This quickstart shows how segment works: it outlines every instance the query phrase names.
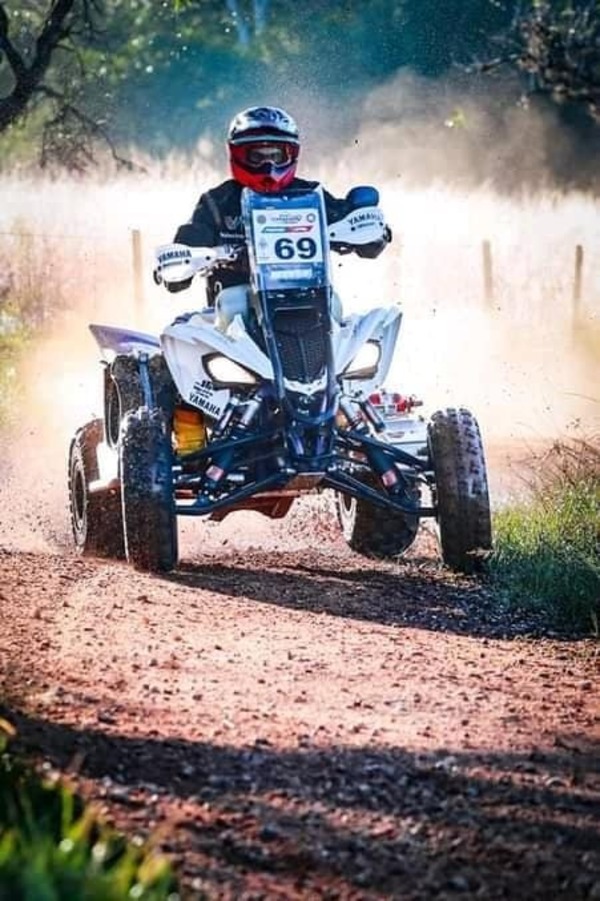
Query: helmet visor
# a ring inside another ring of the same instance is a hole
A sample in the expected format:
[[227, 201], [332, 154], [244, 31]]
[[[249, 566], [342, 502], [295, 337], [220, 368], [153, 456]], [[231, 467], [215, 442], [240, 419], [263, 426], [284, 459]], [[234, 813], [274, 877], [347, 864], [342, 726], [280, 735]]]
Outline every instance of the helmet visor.
[[245, 168], [259, 171], [264, 168], [288, 166], [296, 160], [298, 155], [298, 145], [284, 142], [277, 143], [267, 142], [253, 142], [230, 147], [232, 154], [236, 162]]

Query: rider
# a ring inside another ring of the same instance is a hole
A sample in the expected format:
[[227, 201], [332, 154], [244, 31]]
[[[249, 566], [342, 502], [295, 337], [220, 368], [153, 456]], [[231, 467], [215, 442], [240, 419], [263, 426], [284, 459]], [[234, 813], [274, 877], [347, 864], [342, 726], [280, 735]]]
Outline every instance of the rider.
[[[287, 189], [312, 189], [318, 184], [295, 177], [300, 147], [299, 131], [293, 118], [282, 109], [274, 107], [251, 107], [237, 114], [230, 124], [227, 141], [232, 178], [202, 194], [194, 210], [190, 221], [177, 229], [174, 241], [190, 246], [242, 245], [245, 239], [241, 211], [241, 193], [244, 186], [260, 193], [276, 193]], [[229, 321], [236, 312], [243, 312], [247, 305], [247, 288], [249, 277], [247, 256], [243, 255], [232, 263], [228, 262], [212, 271], [207, 280], [208, 304], [213, 305], [217, 297], [217, 317]], [[344, 217], [351, 209], [348, 201], [336, 198], [323, 190], [328, 223], [334, 222]], [[391, 238], [391, 232], [387, 228], [385, 238], [355, 249], [359, 256], [373, 258], [379, 255]], [[181, 282], [166, 283], [167, 290], [174, 292], [188, 288], [192, 279]]]

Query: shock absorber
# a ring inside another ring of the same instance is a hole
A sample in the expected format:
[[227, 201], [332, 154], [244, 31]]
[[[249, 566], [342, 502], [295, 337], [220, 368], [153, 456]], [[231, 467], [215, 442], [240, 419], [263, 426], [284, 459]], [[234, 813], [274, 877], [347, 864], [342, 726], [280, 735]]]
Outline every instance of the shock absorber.
[[221, 436], [235, 415], [239, 413], [239, 416], [232, 426], [228, 436], [230, 442], [229, 446], [214, 456], [211, 463], [206, 472], [204, 488], [209, 492], [215, 490], [229, 471], [233, 462], [235, 451], [234, 443], [246, 434], [261, 406], [261, 397], [255, 397], [247, 401], [242, 401], [237, 403], [227, 418], [227, 423], [219, 431], [217, 438]]
[[350, 398], [342, 396], [339, 400], [339, 407], [347, 421], [349, 429], [354, 431], [363, 432], [367, 431], [367, 427], [363, 413], [359, 405], [352, 402]]
[[360, 401], [360, 408], [364, 415], [369, 421], [377, 433], [382, 433], [385, 429], [385, 422], [372, 403], [369, 398], [367, 398]]
[[233, 416], [237, 410], [241, 407], [242, 403], [237, 397], [232, 396], [228, 402], [223, 413], [218, 421], [213, 428], [212, 435], [212, 440], [215, 441], [223, 438], [231, 422]]
[[[340, 398], [340, 407], [352, 430], [366, 435], [369, 431], [368, 422], [370, 422], [374, 429], [379, 432], [385, 427], [383, 422], [371, 404], [365, 403], [354, 403], [348, 398]], [[376, 447], [366, 446], [365, 451], [371, 466], [379, 477], [384, 487], [389, 491], [393, 491], [399, 483], [399, 475], [395, 467], [390, 464], [389, 456], [382, 450]]]

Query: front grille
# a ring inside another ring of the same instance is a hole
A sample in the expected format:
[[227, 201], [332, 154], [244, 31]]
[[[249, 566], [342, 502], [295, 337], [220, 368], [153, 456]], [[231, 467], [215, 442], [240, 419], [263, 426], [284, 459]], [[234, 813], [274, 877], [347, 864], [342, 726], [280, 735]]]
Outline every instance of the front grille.
[[318, 310], [311, 309], [279, 310], [274, 317], [274, 330], [284, 375], [288, 379], [306, 383], [314, 382], [324, 371], [327, 365], [329, 336]]

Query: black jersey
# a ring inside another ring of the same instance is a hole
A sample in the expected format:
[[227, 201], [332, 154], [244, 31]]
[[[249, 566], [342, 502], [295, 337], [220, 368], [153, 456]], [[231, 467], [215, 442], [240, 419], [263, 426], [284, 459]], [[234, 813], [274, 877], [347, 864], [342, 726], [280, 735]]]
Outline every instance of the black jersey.
[[[202, 194], [194, 210], [190, 221], [177, 229], [174, 242], [196, 247], [212, 247], [222, 245], [238, 245], [244, 243], [245, 239], [241, 210], [241, 194], [243, 187], [237, 180], [230, 179]], [[224, 264], [213, 270], [207, 280], [207, 292], [210, 303], [221, 288], [249, 282], [248, 260], [245, 254], [233, 263]], [[326, 214], [328, 223], [337, 221], [345, 216], [350, 209], [347, 200], [336, 198], [324, 190]], [[314, 189], [319, 183], [296, 178], [287, 186], [291, 189]], [[185, 283], [172, 287], [188, 287]]]

